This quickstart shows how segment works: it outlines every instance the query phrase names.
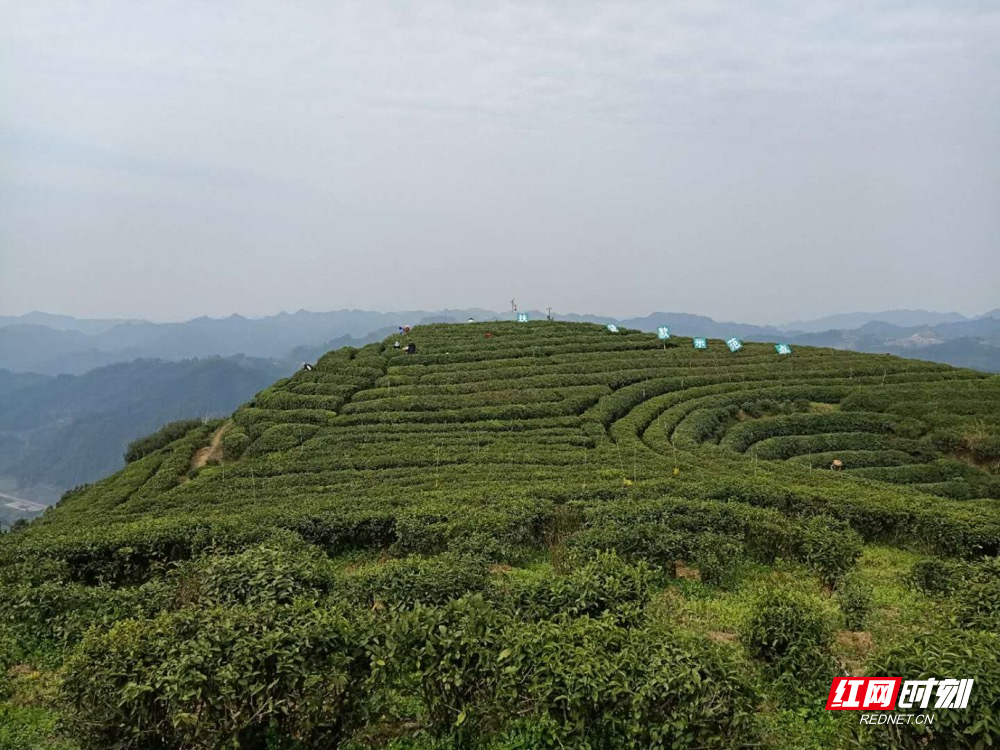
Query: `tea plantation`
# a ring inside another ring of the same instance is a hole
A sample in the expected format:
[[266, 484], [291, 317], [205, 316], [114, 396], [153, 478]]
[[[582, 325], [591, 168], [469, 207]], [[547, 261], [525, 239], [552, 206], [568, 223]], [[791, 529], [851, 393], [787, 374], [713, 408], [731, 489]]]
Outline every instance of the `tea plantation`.
[[[131, 446], [125, 470], [69, 494], [41, 519], [0, 539], [0, 748], [389, 748], [400, 750], [575, 748], [984, 748], [1000, 733], [1000, 377], [894, 357], [804, 347], [781, 357], [772, 345], [750, 344], [734, 355], [718, 340], [697, 351], [690, 341], [586, 324], [501, 322], [419, 326], [401, 339], [327, 354], [311, 369], [274, 384], [222, 422], [171, 427]], [[834, 675], [975, 678], [968, 709], [938, 710], [933, 726], [861, 727], [856, 712], [823, 710]]]

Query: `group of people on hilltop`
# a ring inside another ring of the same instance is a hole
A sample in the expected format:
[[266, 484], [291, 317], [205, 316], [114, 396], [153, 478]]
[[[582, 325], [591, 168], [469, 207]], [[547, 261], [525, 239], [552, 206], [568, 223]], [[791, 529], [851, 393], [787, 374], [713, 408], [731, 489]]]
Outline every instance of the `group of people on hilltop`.
[[[405, 349], [407, 354], [416, 354], [416, 344], [412, 341], [407, 344]], [[407, 335], [411, 330], [411, 326], [399, 326], [399, 333], [402, 335]], [[393, 348], [397, 351], [401, 349], [401, 343], [399, 339], [396, 339], [393, 344]]]

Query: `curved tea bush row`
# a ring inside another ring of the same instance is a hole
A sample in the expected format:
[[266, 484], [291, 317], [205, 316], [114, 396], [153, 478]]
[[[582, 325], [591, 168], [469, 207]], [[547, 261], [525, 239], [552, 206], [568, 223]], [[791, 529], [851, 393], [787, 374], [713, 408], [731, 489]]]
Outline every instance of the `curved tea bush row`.
[[595, 393], [598, 397], [610, 392], [606, 386], [566, 386], [558, 388], [538, 389], [525, 388], [478, 392], [472, 394], [408, 396], [397, 394], [384, 393], [381, 399], [367, 399], [347, 404], [341, 411], [345, 414], [359, 414], [375, 412], [396, 413], [414, 411], [433, 411], [454, 410], [474, 407], [542, 404], [560, 401], [578, 395], [589, 396]]
[[954, 461], [940, 460], [933, 463], [892, 467], [859, 468], [854, 471], [856, 475], [897, 484], [909, 484], [943, 482], [955, 478], [979, 473], [967, 465]]
[[[896, 444], [886, 435], [862, 431], [852, 432], [836, 432], [768, 438], [753, 444], [747, 451], [758, 459], [769, 460], [785, 460], [803, 455], [841, 451], [890, 451]], [[835, 457], [842, 461], [839, 455]]]
[[[683, 488], [694, 497], [726, 502], [737, 501], [760, 507], [774, 508], [787, 515], [828, 515], [848, 522], [866, 541], [913, 546], [930, 550], [942, 555], [975, 558], [983, 555], [996, 556], [1000, 551], [1000, 510], [989, 506], [970, 507], [965, 504], [904, 491], [890, 492], [874, 482], [869, 485], [843, 481], [842, 472], [810, 472], [797, 483], [776, 481], [767, 477], [712, 479]], [[815, 483], [821, 479], [824, 485], [821, 492]]]
[[613, 550], [627, 558], [645, 560], [672, 570], [677, 562], [703, 563], [710, 557], [709, 564], [718, 567], [722, 562], [716, 556], [724, 548], [729, 557], [746, 555], [763, 562], [773, 562], [779, 557], [798, 560], [814, 568], [824, 580], [832, 583], [844, 575], [854, 564], [861, 551], [861, 539], [844, 522], [823, 516], [792, 519], [770, 510], [735, 502], [723, 503], [671, 500], [609, 503], [594, 509], [588, 515], [586, 527], [569, 539], [574, 548], [594, 550]]
[[[869, 412], [835, 412], [828, 414], [797, 414], [744, 422], [731, 428], [720, 442], [721, 446], [742, 453], [755, 443], [781, 436], [795, 436], [825, 433], [866, 433], [885, 434], [893, 432], [895, 422], [882, 414]], [[854, 449], [871, 449], [867, 446], [859, 446]]]
[[790, 461], [803, 464], [813, 468], [829, 468], [835, 459], [841, 460], [846, 469], [852, 469], [874, 467], [902, 466], [916, 461], [911, 455], [903, 451], [887, 449], [888, 450], [856, 450], [834, 451], [800, 454], [790, 457]]

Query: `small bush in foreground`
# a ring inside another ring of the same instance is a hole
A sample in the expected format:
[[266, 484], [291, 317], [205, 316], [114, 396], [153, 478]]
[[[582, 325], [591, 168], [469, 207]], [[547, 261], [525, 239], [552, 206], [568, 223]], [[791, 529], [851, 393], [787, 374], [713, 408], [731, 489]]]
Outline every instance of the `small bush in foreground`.
[[856, 575], [848, 574], [841, 582], [837, 590], [837, 596], [847, 629], [854, 631], [860, 631], [864, 629], [872, 610], [872, 601], [873, 591], [872, 586], [866, 583]]
[[833, 664], [830, 649], [833, 639], [833, 629], [822, 607], [816, 599], [794, 591], [772, 587], [761, 598], [746, 624], [742, 636], [743, 642], [751, 656], [763, 662], [765, 672], [779, 690], [792, 694], [815, 695], [832, 676]]
[[359, 707], [363, 682], [368, 675], [367, 630], [334, 611], [317, 609], [308, 602], [290, 607], [187, 609], [145, 621], [123, 620], [104, 633], [92, 631], [66, 663], [63, 689], [85, 748], [153, 749], [187, 747], [265, 747], [271, 737], [284, 737], [303, 746], [333, 747], [360, 718]]
[[994, 746], [1000, 734], [1000, 634], [967, 630], [951, 630], [923, 634], [877, 656], [870, 674], [874, 676], [900, 676], [905, 680], [954, 678], [975, 679], [967, 709], [934, 709], [934, 725], [903, 724], [872, 727], [862, 731], [872, 732], [877, 747], [903, 748], [907, 750], [927, 749], [944, 750], [978, 750]]

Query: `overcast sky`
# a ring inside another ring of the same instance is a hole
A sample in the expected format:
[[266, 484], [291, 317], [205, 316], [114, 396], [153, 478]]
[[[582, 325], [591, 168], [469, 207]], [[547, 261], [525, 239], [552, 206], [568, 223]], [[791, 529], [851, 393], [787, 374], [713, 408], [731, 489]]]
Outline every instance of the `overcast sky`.
[[1000, 306], [1000, 3], [987, 1], [725, 2], [694, 0], [639, 2], [252, 2], [8, 0], [0, 5], [0, 315], [37, 309], [87, 316], [171, 319], [314, 309], [504, 308], [514, 296], [521, 307], [630, 316], [663, 309], [752, 322], [780, 322], [842, 311], [910, 307], [978, 313]]

